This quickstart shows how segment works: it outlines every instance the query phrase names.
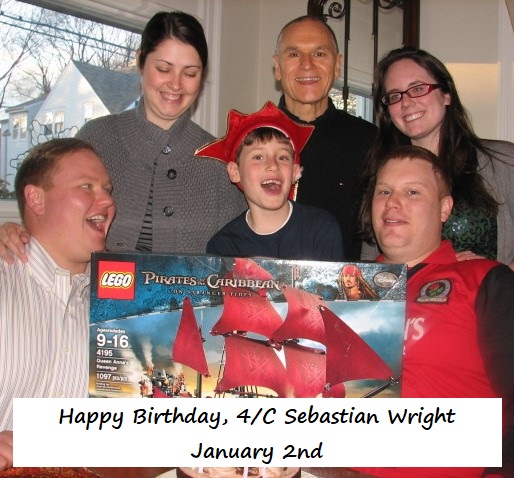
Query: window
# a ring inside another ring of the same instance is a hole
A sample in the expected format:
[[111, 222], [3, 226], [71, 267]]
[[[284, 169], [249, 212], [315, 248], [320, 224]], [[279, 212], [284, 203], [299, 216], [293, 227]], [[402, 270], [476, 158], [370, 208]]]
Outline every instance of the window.
[[53, 113], [51, 112], [45, 112], [44, 115], [44, 122], [43, 124], [41, 133], [46, 136], [51, 136], [52, 134], [53, 117]]
[[12, 123], [12, 140], [22, 140], [26, 139], [27, 133], [27, 114], [20, 114], [13, 116]]
[[[71, 137], [88, 121], [96, 117], [119, 112], [132, 106], [139, 95], [140, 78], [135, 63], [135, 52], [140, 42], [140, 34], [125, 30], [82, 18], [35, 6], [32, 1], [2, 0], [0, 12], [0, 36], [3, 45], [9, 45], [9, 49], [0, 50], [0, 112], [2, 143], [0, 150], [0, 224], [8, 219], [13, 219], [11, 204], [1, 200], [13, 198], [14, 178], [19, 166], [32, 147], [55, 137]], [[123, 82], [124, 88], [120, 94], [118, 79], [121, 71], [132, 78]], [[58, 2], [45, 2], [61, 10], [63, 6]], [[129, 23], [127, 19], [119, 18], [119, 22]], [[132, 80], [137, 87], [132, 87]], [[144, 16], [141, 22], [144, 26]]]
[[14, 120], [13, 118], [13, 129], [12, 138], [13, 140], [17, 140], [19, 138], [19, 134], [20, 126], [19, 121], [16, 117]]
[[[373, 103], [372, 98], [355, 92], [350, 92], [349, 95], [347, 105], [347, 112], [352, 115], [362, 118], [370, 122], [373, 122]], [[339, 109], [344, 109], [344, 103], [342, 89], [334, 88], [328, 93], [334, 104], [334, 106]]]
[[64, 113], [63, 111], [59, 111], [55, 113], [54, 126], [54, 133], [57, 137], [64, 129]]

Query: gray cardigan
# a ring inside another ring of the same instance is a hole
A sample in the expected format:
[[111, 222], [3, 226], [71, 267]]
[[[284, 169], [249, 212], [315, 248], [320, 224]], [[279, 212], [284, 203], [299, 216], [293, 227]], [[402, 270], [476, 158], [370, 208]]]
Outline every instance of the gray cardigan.
[[[499, 203], [499, 207], [497, 219], [498, 235], [497, 242], [497, 260], [508, 265], [514, 262], [514, 143], [494, 140], [482, 140], [483, 145], [494, 152], [494, 156], [492, 160], [482, 153], [478, 152], [479, 171], [485, 181], [489, 191]], [[363, 243], [361, 260], [375, 260], [378, 254], [377, 247]]]
[[[145, 214], [153, 175], [153, 213], [152, 220], [153, 242], [152, 251], [157, 252], [190, 253], [204, 253], [209, 239], [223, 226], [247, 208], [243, 194], [229, 181], [225, 163], [209, 158], [194, 157], [194, 153], [197, 148], [213, 140], [212, 136], [190, 120], [188, 113], [184, 113], [167, 131], [147, 121], [142, 98], [136, 109], [95, 119], [85, 124], [76, 136], [91, 143], [105, 163], [113, 182], [114, 188], [113, 194], [117, 204], [117, 213], [107, 237], [107, 249], [113, 252], [135, 249]], [[153, 174], [155, 160], [158, 164]]]

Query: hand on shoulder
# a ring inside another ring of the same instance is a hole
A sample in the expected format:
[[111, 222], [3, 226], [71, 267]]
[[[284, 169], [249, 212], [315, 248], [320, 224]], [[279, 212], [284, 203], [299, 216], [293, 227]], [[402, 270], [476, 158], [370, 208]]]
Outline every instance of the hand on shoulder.
[[27, 262], [28, 258], [25, 252], [25, 245], [30, 241], [30, 234], [24, 226], [20, 224], [7, 222], [0, 227], [0, 257], [4, 259], [9, 264], [14, 264], [14, 256], [23, 262]]
[[13, 463], [13, 431], [2, 431], [0, 434], [0, 472], [12, 467]]
[[481, 256], [478, 255], [471, 251], [462, 251], [460, 252], [456, 252], [456, 257], [458, 261], [470, 260], [477, 259], [485, 259], [485, 257]]

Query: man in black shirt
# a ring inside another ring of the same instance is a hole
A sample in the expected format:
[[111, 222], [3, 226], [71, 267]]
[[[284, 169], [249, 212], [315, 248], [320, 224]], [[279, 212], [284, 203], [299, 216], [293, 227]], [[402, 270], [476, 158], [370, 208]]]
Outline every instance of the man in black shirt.
[[361, 198], [359, 175], [377, 128], [371, 123], [336, 109], [328, 95], [335, 81], [339, 77], [343, 58], [338, 51], [337, 40], [331, 28], [319, 18], [305, 15], [290, 22], [280, 32], [275, 53], [273, 57], [275, 77], [281, 84], [284, 93], [278, 105], [294, 121], [315, 126], [314, 132], [301, 154], [301, 164], [303, 168], [303, 175], [297, 190], [296, 201], [329, 210], [335, 215], [341, 227], [347, 260], [360, 260], [361, 242], [357, 235], [358, 227], [357, 216]]

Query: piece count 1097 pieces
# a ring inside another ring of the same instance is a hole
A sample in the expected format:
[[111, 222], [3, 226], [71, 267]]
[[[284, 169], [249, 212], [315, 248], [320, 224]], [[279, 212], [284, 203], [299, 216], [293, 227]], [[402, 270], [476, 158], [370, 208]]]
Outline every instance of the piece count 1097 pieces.
[[[228, 419], [222, 417], [221, 412], [211, 412], [201, 411], [195, 406], [187, 411], [182, 411], [187, 407], [173, 407], [157, 411], [152, 407], [135, 409], [132, 415], [132, 423], [138, 425], [157, 425], [181, 423], [190, 424], [203, 424], [214, 430], [228, 424]], [[316, 411], [315, 406], [311, 404], [307, 410], [303, 411], [292, 408], [285, 411], [282, 423], [286, 425], [295, 424], [322, 424], [327, 425], [350, 424], [369, 424], [380, 423], [379, 416], [375, 413], [356, 411], [353, 406], [348, 410], [343, 408], [339, 411]], [[418, 411], [413, 412], [406, 408], [399, 411], [387, 410], [387, 419], [391, 425], [419, 425], [425, 430], [429, 430], [437, 423], [454, 423], [456, 414], [451, 407], [446, 412], [437, 407], [432, 411], [427, 411], [422, 405]], [[59, 419], [59, 424], [84, 425], [86, 430], [93, 428], [102, 430], [104, 426], [109, 426], [115, 429], [120, 429], [124, 419], [124, 412], [105, 412], [80, 411], [70, 408], [68, 412], [61, 408]], [[275, 407], [261, 408], [255, 412], [245, 409], [235, 415], [235, 419], [242, 420], [244, 424], [252, 425], [257, 422], [267, 425], [281, 422]]]

